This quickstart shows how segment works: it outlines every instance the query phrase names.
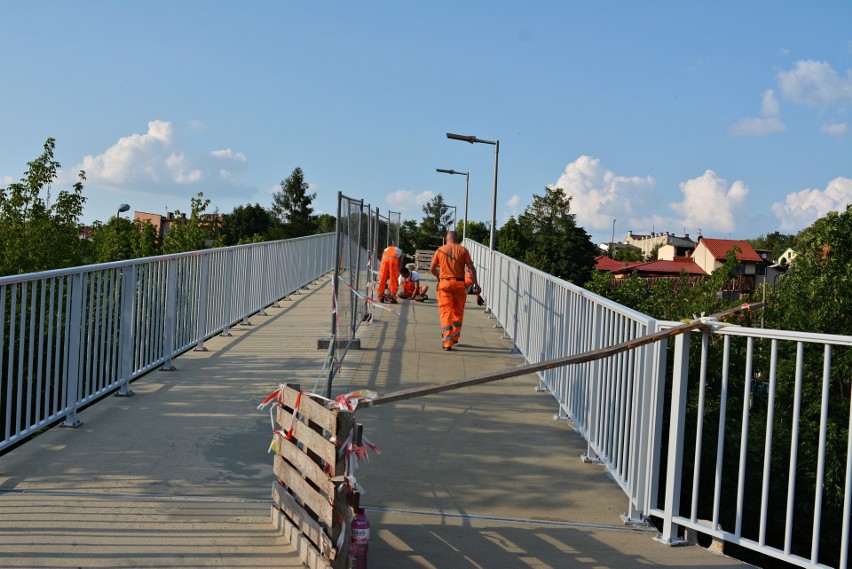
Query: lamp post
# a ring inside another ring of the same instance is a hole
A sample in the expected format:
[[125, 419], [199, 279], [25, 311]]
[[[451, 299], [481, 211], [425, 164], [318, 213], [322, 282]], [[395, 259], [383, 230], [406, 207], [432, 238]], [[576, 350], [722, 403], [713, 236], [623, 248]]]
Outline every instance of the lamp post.
[[450, 169], [439, 169], [441, 168], [435, 170], [440, 173], [463, 175], [466, 177], [466, 187], [464, 207], [463, 237], [463, 241], [466, 237], [466, 228], [468, 220], [468, 206], [469, 184], [469, 172], [461, 172]]
[[[489, 244], [490, 253], [489, 257], [489, 291], [487, 297], [489, 308], [494, 305], [494, 257], [496, 218], [497, 193], [499, 152], [499, 140], [490, 141], [478, 138], [475, 136], [468, 136], [450, 133], [446, 133], [447, 139], [460, 140], [472, 144], [476, 143], [489, 144], [495, 147], [494, 175], [492, 205], [491, 222]], [[494, 311], [488, 310], [489, 314]]]
[[116, 218], [117, 219], [116, 224], [116, 231], [118, 234], [119, 230], [119, 221], [120, 215], [121, 213], [129, 211], [131, 205], [127, 204], [121, 204], [118, 209], [117, 211]]
[[610, 258], [614, 258], [615, 253], [614, 240], [615, 226], [616, 220], [614, 217], [613, 222], [612, 231], [612, 235], [610, 245]]
[[447, 138], [450, 139], [465, 141], [469, 143], [480, 143], [494, 145], [495, 149], [494, 179], [492, 203], [491, 228], [490, 232], [489, 247], [493, 254], [494, 248], [496, 217], [497, 189], [498, 173], [499, 151], [499, 140], [491, 141], [478, 138], [474, 136], [467, 136], [450, 133], [446, 133]]

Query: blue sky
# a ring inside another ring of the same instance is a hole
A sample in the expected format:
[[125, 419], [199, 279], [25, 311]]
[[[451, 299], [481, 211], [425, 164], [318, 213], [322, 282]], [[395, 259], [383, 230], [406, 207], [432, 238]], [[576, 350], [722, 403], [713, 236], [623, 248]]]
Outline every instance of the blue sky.
[[735, 1], [551, 2], [457, 1], [404, 2], [0, 1], [4, 43], [0, 64], [0, 188], [20, 178], [47, 138], [54, 137], [63, 172], [59, 187], [69, 187], [79, 169], [87, 171], [85, 222], [111, 217], [122, 202], [142, 211], [188, 210], [191, 197], [201, 190], [222, 213], [246, 203], [271, 204], [271, 192], [299, 165], [316, 193], [317, 211], [334, 212], [338, 191], [419, 221], [423, 202], [441, 192], [449, 204], [463, 205], [464, 177], [435, 173], [436, 167], [471, 172], [470, 219], [490, 220], [494, 147], [446, 139], [446, 131], [500, 141], [497, 225], [522, 211], [548, 186], [560, 186], [573, 196], [572, 213], [597, 242], [609, 240], [615, 218], [616, 237], [653, 230], [745, 239], [776, 230], [793, 233], [852, 200], [852, 2]]

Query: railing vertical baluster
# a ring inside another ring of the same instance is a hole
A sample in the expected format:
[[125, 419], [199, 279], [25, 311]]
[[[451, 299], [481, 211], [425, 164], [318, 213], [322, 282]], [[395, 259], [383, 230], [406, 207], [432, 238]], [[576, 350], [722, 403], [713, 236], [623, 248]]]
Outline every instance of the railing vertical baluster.
[[688, 376], [689, 347], [690, 343], [689, 334], [680, 334], [675, 339], [670, 422], [669, 426], [668, 453], [665, 498], [665, 513], [661, 540], [666, 543], [671, 544], [679, 541], [677, 534], [678, 526], [673, 522], [673, 518], [679, 515], [681, 492], [683, 453], [682, 454], [686, 420], [686, 408]]
[[132, 264], [122, 269], [121, 298], [121, 313], [119, 323], [119, 342], [120, 364], [119, 378], [120, 386], [118, 396], [125, 397], [133, 395], [133, 391], [129, 388], [130, 378], [134, 371], [134, 364], [136, 316], [137, 299], [139, 295], [137, 284], [137, 264]]
[[722, 466], [724, 453], [726, 408], [727, 408], [727, 396], [729, 373], [730, 349], [730, 336], [725, 336], [723, 344], [722, 379], [720, 398], [719, 425], [718, 431], [713, 503], [712, 529], [719, 529], [720, 506], [722, 482]]
[[823, 497], [825, 466], [826, 438], [828, 427], [829, 397], [832, 353], [831, 345], [826, 344], [824, 348], [823, 377], [821, 400], [820, 428], [816, 480], [815, 479], [814, 517], [812, 534], [811, 562], [818, 563]]
[[701, 356], [698, 401], [697, 408], [696, 431], [696, 436], [693, 469], [692, 498], [690, 516], [690, 520], [694, 523], [697, 519], [697, 515], [699, 492], [701, 454], [703, 439], [703, 431], [705, 399], [707, 372], [707, 364], [709, 345], [709, 330], [702, 330], [701, 345]]
[[743, 396], [743, 405], [741, 429], [740, 454], [738, 473], [737, 498], [735, 528], [735, 536], [742, 536], [742, 528], [743, 506], [745, 487], [745, 473], [747, 454], [750, 407], [750, 400], [752, 377], [753, 355], [753, 338], [748, 336], [747, 340], [746, 357], [746, 361]]
[[793, 522], [795, 507], [795, 489], [798, 460], [799, 419], [800, 415], [804, 352], [804, 342], [797, 342], [794, 397], [792, 423], [791, 444], [789, 467], [786, 517], [785, 524], [784, 553], [790, 555], [792, 547]]
[[66, 417], [62, 425], [69, 428], [76, 428], [82, 424], [77, 418], [77, 409], [80, 397], [80, 359], [82, 347], [81, 343], [83, 330], [82, 322], [83, 302], [83, 293], [85, 274], [81, 272], [74, 274], [70, 280], [71, 289], [70, 300], [70, 313], [68, 317], [68, 331], [67, 335], [68, 347], [64, 377], [65, 393]]
[[777, 355], [778, 341], [774, 338], [771, 343], [771, 348], [769, 378], [769, 389], [767, 407], [766, 429], [764, 453], [764, 464], [762, 482], [759, 537], [758, 542], [760, 546], [765, 545], [766, 536], [767, 513], [769, 501], [769, 486], [770, 480], [775, 401], [777, 366]]
[[163, 347], [165, 354], [165, 362], [160, 371], [173, 371], [176, 369], [172, 362], [175, 351], [174, 340], [176, 321], [178, 259], [173, 258], [168, 260], [167, 269], [166, 290], [163, 323]]
[[195, 348], [196, 351], [208, 351], [204, 345], [204, 341], [207, 333], [207, 319], [209, 291], [210, 255], [205, 253], [201, 259], [200, 278], [197, 315], [196, 337], [198, 341]]
[[847, 428], [847, 449], [843, 508], [841, 537], [840, 544], [840, 569], [847, 569], [848, 565], [850, 538], [850, 519], [852, 519], [852, 396], [848, 396], [847, 400], [849, 408]]

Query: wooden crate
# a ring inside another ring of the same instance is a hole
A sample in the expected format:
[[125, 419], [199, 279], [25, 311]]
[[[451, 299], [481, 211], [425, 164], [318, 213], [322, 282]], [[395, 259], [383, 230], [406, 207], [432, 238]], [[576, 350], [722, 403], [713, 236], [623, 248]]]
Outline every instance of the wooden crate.
[[334, 441], [343, 441], [348, 437], [354, 426], [354, 415], [350, 412], [329, 409], [307, 395], [300, 398], [295, 421], [293, 415], [299, 391], [298, 386], [287, 386], [282, 389], [283, 407], [278, 406], [276, 421], [281, 432], [287, 433], [292, 428], [292, 435], [289, 440], [284, 436], [275, 434], [277, 451], [272, 464], [277, 481], [273, 483], [272, 496], [273, 500], [272, 513], [273, 524], [284, 534], [299, 553], [303, 562], [310, 568], [345, 569], [348, 565], [348, 551], [352, 513], [349, 493], [338, 491], [344, 475], [344, 459]]
[[429, 270], [431, 263], [433, 257], [435, 253], [435, 250], [415, 250], [415, 262], [417, 271], [424, 270]]

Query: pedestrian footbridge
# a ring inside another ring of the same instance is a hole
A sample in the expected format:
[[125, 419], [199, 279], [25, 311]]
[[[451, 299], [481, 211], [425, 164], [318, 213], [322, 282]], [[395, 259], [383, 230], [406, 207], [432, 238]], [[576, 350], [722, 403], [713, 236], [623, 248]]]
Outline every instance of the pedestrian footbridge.
[[[385, 310], [364, 299], [357, 286], [345, 302], [339, 293], [350, 284], [336, 260], [333, 236], [319, 236], [0, 279], [0, 366], [4, 438], [0, 463], [0, 565], [10, 567], [302, 567], [299, 555], [270, 522], [272, 471], [270, 418], [257, 404], [281, 383], [299, 384], [302, 390], [337, 395], [361, 389], [384, 394], [516, 369], [521, 366], [599, 352], [597, 356], [500, 380], [356, 410], [365, 434], [380, 450], [357, 470], [371, 527], [370, 568], [436, 567], [730, 567], [744, 563], [695, 545], [678, 547], [689, 534], [802, 566], [847, 566], [850, 466], [844, 453], [846, 485], [841, 519], [823, 516], [826, 435], [814, 440], [816, 462], [797, 462], [798, 437], [781, 458], [794, 472], [778, 482], [773, 468], [755, 467], [757, 431], [773, 450], [773, 429], [756, 426], [776, 409], [776, 384], [787, 373], [800, 388], [808, 370], [803, 354], [819, 353], [828, 397], [832, 350], [843, 350], [852, 340], [698, 322], [691, 333], [666, 332], [679, 324], [655, 321], [469, 242], [484, 287], [487, 308], [468, 302], [460, 346], [452, 352], [442, 352], [436, 303], [405, 302]], [[338, 341], [319, 351], [317, 339], [328, 337], [332, 321], [339, 338], [360, 340], [358, 351]], [[758, 346], [768, 346], [771, 363], [759, 380], [754, 380]], [[818, 479], [818, 494], [805, 495], [796, 475]], [[745, 369], [728, 366], [741, 350], [749, 363]], [[792, 369], [779, 365], [790, 346], [794, 354]], [[816, 536], [803, 550], [799, 537], [803, 533]], [[742, 436], [742, 442], [733, 450], [724, 443]], [[603, 355], [603, 349], [620, 344], [625, 348]], [[793, 393], [799, 414], [802, 390]], [[803, 514], [797, 501], [811, 504]]]

